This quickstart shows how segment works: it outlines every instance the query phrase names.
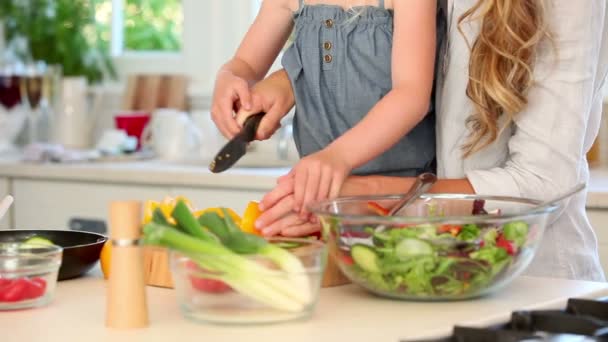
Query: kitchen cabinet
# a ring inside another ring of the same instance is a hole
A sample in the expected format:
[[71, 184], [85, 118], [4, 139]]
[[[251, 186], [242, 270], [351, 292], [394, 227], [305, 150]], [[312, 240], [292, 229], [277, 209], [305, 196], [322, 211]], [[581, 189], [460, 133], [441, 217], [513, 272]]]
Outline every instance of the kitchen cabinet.
[[587, 212], [589, 219], [596, 234], [598, 239], [599, 251], [601, 262], [605, 273], [608, 278], [608, 209], [588, 209]]
[[13, 188], [15, 200], [15, 227], [19, 229], [68, 229], [70, 219], [77, 218], [91, 220], [107, 220], [110, 201], [118, 200], [134, 200], [161, 199], [169, 193], [169, 187], [137, 186], [122, 184], [89, 183], [56, 181], [14, 179]]
[[[0, 219], [0, 230], [3, 229], [11, 229], [12, 216], [13, 208], [12, 206], [2, 219]], [[8, 179], [6, 178], [0, 178], [0, 199], [4, 198], [10, 191], [10, 183]]]

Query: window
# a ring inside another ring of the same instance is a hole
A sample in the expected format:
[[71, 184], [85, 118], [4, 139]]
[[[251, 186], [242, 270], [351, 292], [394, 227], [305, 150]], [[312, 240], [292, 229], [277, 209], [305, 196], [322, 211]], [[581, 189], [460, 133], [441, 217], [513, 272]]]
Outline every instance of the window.
[[118, 56], [126, 52], [133, 51], [180, 52], [182, 43], [183, 23], [183, 13], [181, 0], [93, 0], [95, 4], [95, 14], [98, 32], [114, 56]]
[[193, 81], [194, 91], [207, 94], [211, 92], [216, 72], [227, 59], [231, 57], [259, 9], [262, 0], [94, 0], [96, 4], [96, 13], [97, 27], [104, 42], [110, 50], [121, 78], [131, 73], [176, 73], [187, 74]]

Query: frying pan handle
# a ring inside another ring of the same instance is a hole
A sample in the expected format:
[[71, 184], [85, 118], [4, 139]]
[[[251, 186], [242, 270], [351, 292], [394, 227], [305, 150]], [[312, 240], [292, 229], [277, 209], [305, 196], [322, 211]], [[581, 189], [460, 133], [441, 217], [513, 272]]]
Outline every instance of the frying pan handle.
[[107, 229], [105, 221], [101, 220], [81, 218], [74, 217], [69, 220], [69, 229], [71, 230], [91, 232], [107, 235]]

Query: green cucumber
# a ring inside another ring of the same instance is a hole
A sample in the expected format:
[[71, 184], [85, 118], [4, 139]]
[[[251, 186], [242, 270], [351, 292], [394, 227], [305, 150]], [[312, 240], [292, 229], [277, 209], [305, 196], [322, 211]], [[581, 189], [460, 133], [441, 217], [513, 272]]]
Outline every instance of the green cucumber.
[[402, 240], [396, 245], [395, 250], [395, 254], [400, 258], [407, 258], [415, 256], [432, 255], [434, 252], [432, 247], [429, 243], [419, 239], [411, 238], [407, 238]]
[[359, 266], [363, 270], [372, 273], [379, 273], [380, 269], [378, 265], [378, 256], [374, 250], [368, 246], [360, 244], [355, 244], [351, 249], [351, 255], [355, 264]]

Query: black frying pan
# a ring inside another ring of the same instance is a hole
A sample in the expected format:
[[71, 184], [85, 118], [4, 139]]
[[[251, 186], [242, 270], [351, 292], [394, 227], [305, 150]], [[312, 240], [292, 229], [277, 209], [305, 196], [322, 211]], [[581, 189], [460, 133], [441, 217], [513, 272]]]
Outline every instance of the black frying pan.
[[105, 236], [96, 233], [70, 230], [0, 230], [0, 242], [22, 242], [34, 236], [42, 237], [52, 241], [56, 245], [63, 247], [63, 252], [62, 263], [59, 271], [58, 280], [65, 280], [75, 278], [83, 275], [91, 269], [99, 259], [102, 247], [107, 239]]

